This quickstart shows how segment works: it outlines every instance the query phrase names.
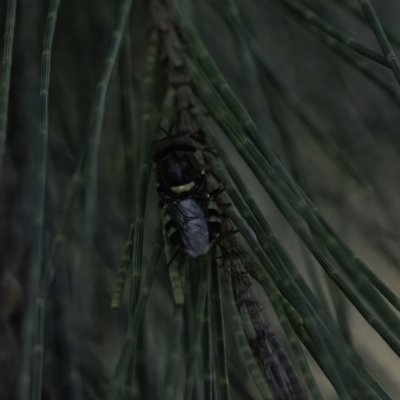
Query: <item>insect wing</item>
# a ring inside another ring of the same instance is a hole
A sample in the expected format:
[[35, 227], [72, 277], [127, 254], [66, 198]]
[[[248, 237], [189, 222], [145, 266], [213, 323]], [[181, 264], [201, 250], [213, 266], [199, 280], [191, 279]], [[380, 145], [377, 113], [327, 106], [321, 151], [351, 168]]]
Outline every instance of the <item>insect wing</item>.
[[170, 214], [180, 234], [186, 250], [190, 256], [195, 257], [207, 253], [209, 249], [209, 240], [207, 220], [202, 206], [193, 198], [179, 200], [173, 203], [165, 203]]

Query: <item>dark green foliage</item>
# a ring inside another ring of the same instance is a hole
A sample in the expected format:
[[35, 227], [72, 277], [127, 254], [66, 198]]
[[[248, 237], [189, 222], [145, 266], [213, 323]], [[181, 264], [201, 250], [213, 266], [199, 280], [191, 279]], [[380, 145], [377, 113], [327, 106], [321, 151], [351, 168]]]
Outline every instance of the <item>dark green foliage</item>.
[[[398, 110], [400, 70], [396, 52], [400, 37], [396, 16], [400, 10], [398, 2], [301, 0], [147, 1], [8, 0], [0, 5], [0, 27], [4, 33], [0, 87], [0, 257], [0, 398], [31, 400], [50, 399], [203, 399], [327, 400], [396, 399], [400, 349], [400, 254], [398, 228], [400, 211]], [[222, 230], [206, 256], [193, 259], [170, 243], [165, 224], [165, 211], [159, 209], [150, 152], [155, 141], [163, 137], [159, 127], [169, 130], [173, 121], [176, 134], [188, 135], [196, 144], [198, 159], [207, 175], [211, 199], [217, 204]]]

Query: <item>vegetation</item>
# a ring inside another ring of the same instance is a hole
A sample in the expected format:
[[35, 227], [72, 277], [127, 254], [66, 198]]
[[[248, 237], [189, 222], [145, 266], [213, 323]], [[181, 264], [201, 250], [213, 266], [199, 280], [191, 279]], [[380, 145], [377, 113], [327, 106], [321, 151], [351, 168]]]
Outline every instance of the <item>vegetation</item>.
[[[400, 9], [394, 1], [295, 0], [225, 1], [153, 0], [143, 1], [9, 0], [0, 5], [0, 28], [4, 31], [0, 85], [1, 261], [0, 276], [0, 398], [24, 400], [57, 399], [147, 399], [386, 400], [400, 398], [396, 372], [400, 366], [400, 249], [398, 245], [399, 169], [400, 140], [398, 136], [400, 67], [395, 51], [400, 41], [395, 15]], [[221, 232], [205, 256], [192, 258], [172, 245], [166, 226], [167, 213], [159, 208], [151, 149], [173, 125], [174, 134], [192, 138], [197, 148], [196, 156], [207, 176], [210, 196], [220, 214]]]

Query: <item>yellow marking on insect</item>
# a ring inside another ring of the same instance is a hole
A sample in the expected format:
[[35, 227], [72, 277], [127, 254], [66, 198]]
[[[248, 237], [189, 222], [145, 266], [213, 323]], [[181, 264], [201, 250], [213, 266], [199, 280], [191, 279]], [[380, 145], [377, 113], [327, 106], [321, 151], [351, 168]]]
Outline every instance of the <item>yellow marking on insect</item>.
[[175, 192], [176, 193], [180, 193], [191, 190], [194, 187], [195, 183], [196, 182], [192, 181], [184, 185], [182, 185], [171, 187], [171, 191]]

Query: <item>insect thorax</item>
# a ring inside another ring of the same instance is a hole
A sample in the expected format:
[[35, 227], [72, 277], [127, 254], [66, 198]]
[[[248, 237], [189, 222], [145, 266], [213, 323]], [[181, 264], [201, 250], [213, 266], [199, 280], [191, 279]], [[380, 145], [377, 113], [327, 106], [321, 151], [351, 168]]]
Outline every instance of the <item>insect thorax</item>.
[[156, 168], [156, 178], [160, 186], [170, 187], [174, 187], [198, 181], [202, 176], [201, 167], [194, 153], [180, 152], [172, 152], [159, 161]]

